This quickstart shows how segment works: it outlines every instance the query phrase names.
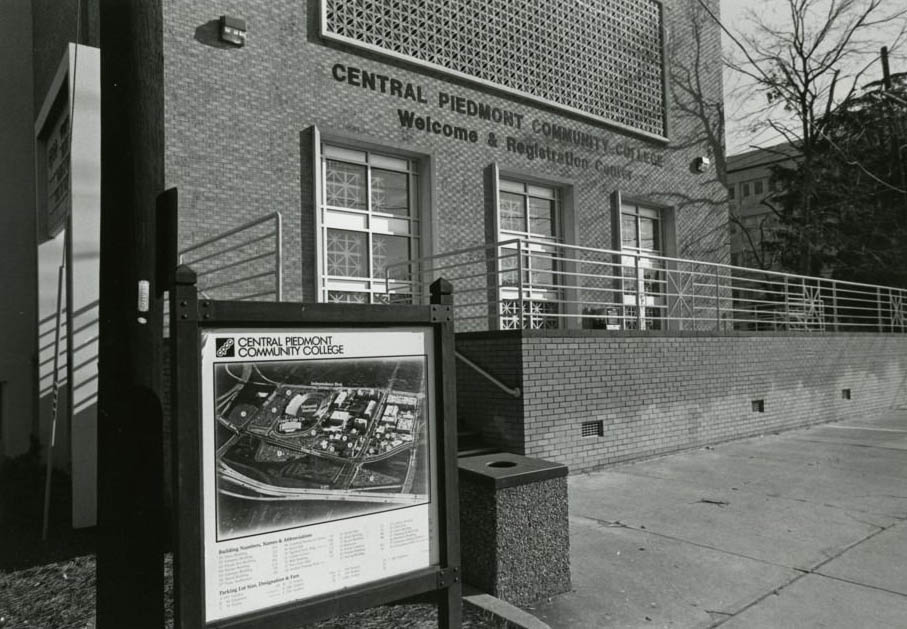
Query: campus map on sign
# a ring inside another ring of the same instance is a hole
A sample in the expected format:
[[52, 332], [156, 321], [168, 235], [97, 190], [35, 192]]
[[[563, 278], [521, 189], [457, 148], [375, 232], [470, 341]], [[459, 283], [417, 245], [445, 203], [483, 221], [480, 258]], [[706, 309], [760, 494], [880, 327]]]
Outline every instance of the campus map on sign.
[[390, 330], [360, 331], [304, 330], [276, 334], [244, 331], [208, 333], [203, 346], [204, 427], [206, 598], [207, 620], [233, 616], [426, 567], [432, 564], [432, 413], [428, 333]]

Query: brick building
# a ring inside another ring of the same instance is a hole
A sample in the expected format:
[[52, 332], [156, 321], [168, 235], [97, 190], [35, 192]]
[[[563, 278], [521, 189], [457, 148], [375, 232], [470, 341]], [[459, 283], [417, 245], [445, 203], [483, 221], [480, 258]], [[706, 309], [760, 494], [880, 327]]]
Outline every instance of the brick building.
[[[709, 133], [722, 98], [719, 28], [693, 0], [617, 0], [586, 2], [411, 0], [365, 2], [348, 0], [189, 3], [128, 1], [134, 38], [135, 80], [129, 87], [139, 106], [126, 124], [144, 148], [136, 159], [135, 205], [148, 208], [166, 187], [180, 190], [179, 243], [185, 259], [204, 275], [200, 288], [213, 297], [353, 302], [423, 301], [429, 280], [443, 274], [454, 281], [457, 303], [460, 421], [500, 448], [562, 460], [575, 469], [828, 418], [829, 404], [787, 416], [779, 409], [813, 384], [791, 389], [776, 367], [801, 349], [783, 340], [770, 352], [762, 342], [736, 337], [727, 286], [729, 243], [725, 189], [710, 166], [720, 145]], [[903, 357], [881, 351], [829, 376], [836, 384], [873, 377], [877, 393], [906, 368]], [[33, 24], [70, 24], [83, 5], [83, 23], [97, 28], [97, 2], [35, 2], [30, 3]], [[32, 41], [35, 103], [46, 98], [48, 67], [59, 62], [66, 27], [56, 37]], [[832, 354], [861, 345], [831, 339], [817, 351]], [[223, 40], [221, 15], [229, 18], [242, 45]], [[726, 381], [742, 361], [753, 372], [730, 387]], [[765, 415], [751, 416], [755, 397], [765, 400]], [[88, 30], [81, 43], [96, 44], [97, 30]]]
[[776, 214], [772, 209], [779, 192], [776, 181], [772, 179], [772, 167], [783, 165], [791, 165], [798, 154], [787, 142], [769, 147], [755, 149], [727, 157], [727, 179], [731, 216], [731, 264], [748, 267], [775, 268], [773, 254], [765, 245], [772, 241], [773, 233], [777, 226]]

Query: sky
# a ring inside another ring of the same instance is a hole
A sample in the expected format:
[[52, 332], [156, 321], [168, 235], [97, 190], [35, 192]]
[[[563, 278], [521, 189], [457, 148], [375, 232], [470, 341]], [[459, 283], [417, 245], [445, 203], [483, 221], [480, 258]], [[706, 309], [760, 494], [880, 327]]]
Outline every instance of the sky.
[[[755, 148], [767, 146], [783, 141], [780, 135], [771, 131], [753, 132], [750, 127], [753, 121], [752, 114], [767, 102], [761, 94], [754, 96], [751, 92], [747, 93], [745, 81], [732, 71], [726, 69], [724, 78], [725, 88], [726, 130], [727, 153], [731, 155]], [[789, 28], [790, 23], [787, 11], [788, 0], [720, 0], [721, 20], [726, 28], [737, 35], [754, 31], [747, 16], [754, 9], [758, 9], [760, 19], [764, 19], [779, 29]], [[873, 37], [878, 37], [881, 44], [890, 44], [907, 21], [906, 17], [873, 30]], [[891, 72], [907, 71], [907, 59], [902, 52], [907, 52], [907, 45], [903, 51], [892, 55], [890, 61]], [[868, 72], [859, 85], [881, 78], [881, 63], [866, 60], [871, 64]], [[739, 54], [739, 49], [726, 34], [723, 38], [723, 48], [726, 53]], [[888, 12], [907, 7], [902, 0], [886, 0]], [[842, 76], [864, 65], [850, 64], [843, 68]], [[811, 19], [811, 26], [818, 27], [823, 21], [819, 16], [823, 11]], [[818, 9], [824, 9], [831, 0], [815, 0]], [[861, 6], [869, 0], [856, 0]]]

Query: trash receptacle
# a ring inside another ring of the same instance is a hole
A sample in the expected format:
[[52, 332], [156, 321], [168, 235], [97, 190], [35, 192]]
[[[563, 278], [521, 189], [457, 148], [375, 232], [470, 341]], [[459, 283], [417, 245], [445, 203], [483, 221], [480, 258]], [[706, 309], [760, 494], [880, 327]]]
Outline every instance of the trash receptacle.
[[461, 561], [464, 581], [512, 604], [525, 605], [545, 597], [567, 591], [571, 588], [570, 574], [567, 481], [568, 467], [562, 464], [506, 453], [460, 458], [459, 465], [461, 539]]

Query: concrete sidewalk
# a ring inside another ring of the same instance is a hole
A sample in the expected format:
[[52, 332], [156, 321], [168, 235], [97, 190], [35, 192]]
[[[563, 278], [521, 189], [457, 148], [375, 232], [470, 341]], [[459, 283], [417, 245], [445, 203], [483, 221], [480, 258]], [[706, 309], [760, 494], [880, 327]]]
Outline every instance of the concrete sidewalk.
[[807, 628], [816, 627], [865, 628], [888, 627], [907, 628], [907, 409], [901, 408], [880, 417], [862, 418], [758, 438], [753, 438], [622, 466], [570, 478], [570, 513], [573, 590], [528, 610], [553, 628], [645, 627]]

